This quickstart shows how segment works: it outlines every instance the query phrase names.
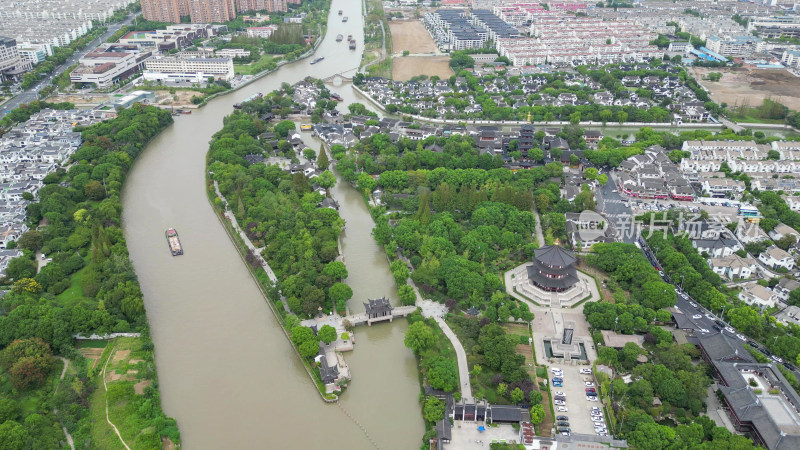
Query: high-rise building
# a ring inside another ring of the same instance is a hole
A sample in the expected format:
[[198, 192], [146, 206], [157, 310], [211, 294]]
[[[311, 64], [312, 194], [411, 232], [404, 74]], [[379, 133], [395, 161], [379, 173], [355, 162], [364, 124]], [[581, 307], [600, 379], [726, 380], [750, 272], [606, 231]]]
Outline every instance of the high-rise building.
[[141, 0], [142, 13], [145, 19], [153, 21], [179, 23], [181, 15], [188, 15], [188, 9], [186, 5], [186, 0]]
[[251, 11], [285, 12], [287, 11], [287, 0], [236, 0], [236, 8], [238, 12]]
[[189, 9], [192, 23], [209, 23], [216, 22], [218, 23], [230, 21], [236, 18], [236, 10], [234, 0], [188, 0], [189, 4]]
[[25, 59], [21, 58], [15, 39], [0, 36], [0, 81], [4, 81], [10, 79], [18, 79], [25, 72], [32, 68], [31, 62]]

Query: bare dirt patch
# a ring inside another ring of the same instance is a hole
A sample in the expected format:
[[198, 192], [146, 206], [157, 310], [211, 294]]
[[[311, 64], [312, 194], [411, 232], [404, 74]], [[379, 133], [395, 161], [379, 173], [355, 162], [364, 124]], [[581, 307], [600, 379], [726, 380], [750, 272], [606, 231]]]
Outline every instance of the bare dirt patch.
[[108, 94], [99, 94], [95, 95], [89, 94], [76, 95], [63, 94], [59, 94], [48, 97], [45, 101], [52, 103], [69, 102], [78, 105], [97, 105], [109, 99]]
[[121, 361], [128, 357], [130, 353], [130, 350], [119, 350], [114, 353], [113, 360], [115, 362]]
[[132, 359], [127, 362], [131, 365], [134, 365], [145, 361], [142, 360], [140, 359]]
[[392, 48], [394, 52], [401, 53], [406, 50], [412, 53], [439, 53], [438, 48], [427, 30], [418, 19], [410, 21], [393, 21], [389, 23], [392, 39]]
[[144, 393], [144, 389], [152, 383], [152, 381], [150, 380], [144, 380], [142, 381], [134, 384], [134, 392], [137, 394], [141, 395]]
[[104, 348], [90, 348], [87, 347], [79, 349], [80, 354], [85, 358], [91, 360], [91, 366], [93, 369], [96, 365], [104, 350]]
[[156, 98], [154, 102], [159, 105], [178, 107], [188, 107], [197, 108], [190, 100], [194, 96], [202, 97], [206, 95], [201, 92], [189, 90], [176, 90], [175, 94], [171, 94], [168, 90], [158, 90], [154, 91]]
[[411, 56], [407, 57], [397, 57], [392, 59], [392, 69], [393, 79], [399, 81], [406, 81], [416, 76], [423, 75], [430, 77], [435, 75], [441, 78], [448, 78], [454, 74], [449, 65], [450, 56]]
[[[726, 103], [730, 106], [745, 106], [757, 107], [767, 98], [781, 103], [793, 110], [800, 110], [800, 79], [785, 70], [771, 69], [757, 69], [741, 67], [732, 69], [709, 68], [691, 68], [692, 75], [705, 87], [711, 92], [711, 98], [718, 103]], [[718, 72], [724, 74], [719, 82], [713, 82], [703, 79], [709, 72]]]
[[171, 439], [164, 437], [162, 437], [162, 450], [174, 450], [177, 448], [175, 444], [171, 440]]

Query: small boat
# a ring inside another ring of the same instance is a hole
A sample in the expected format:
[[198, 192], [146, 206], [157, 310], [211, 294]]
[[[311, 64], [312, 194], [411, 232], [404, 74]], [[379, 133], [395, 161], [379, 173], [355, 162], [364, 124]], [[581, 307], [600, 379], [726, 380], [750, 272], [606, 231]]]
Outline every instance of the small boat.
[[177, 231], [173, 228], [166, 229], [165, 235], [171, 252], [173, 256], [183, 255], [182, 247], [178, 237]]
[[323, 57], [318, 57], [309, 64], [313, 65], [323, 60], [325, 58]]
[[338, 10], [338, 15], [342, 16], [341, 15], [343, 14], [343, 10]]
[[348, 42], [353, 40], [352, 34], [349, 34], [348, 37]]
[[349, 49], [351, 50], [355, 50], [356, 48], [356, 44], [355, 40], [351, 40], [349, 44]]
[[346, 22], [348, 21], [348, 17], [346, 16], [342, 18], [342, 22]]
[[184, 114], [192, 114], [192, 111], [190, 110], [182, 110], [181, 113]]
[[336, 39], [337, 42], [341, 42], [343, 40], [343, 36], [342, 34], [338, 34], [336, 38]]
[[[244, 103], [255, 100], [264, 96], [263, 95], [262, 93], [257, 93], [250, 96], [241, 102], [233, 104], [233, 108], [237, 109], [241, 109]], [[191, 114], [191, 112], [188, 113]]]
[[336, 101], [340, 101], [339, 102], [343, 101], [342, 97], [339, 94], [335, 93], [331, 93], [330, 96], [330, 98]]
[[313, 129], [311, 124], [301, 124], [300, 127], [301, 130], [306, 131]]

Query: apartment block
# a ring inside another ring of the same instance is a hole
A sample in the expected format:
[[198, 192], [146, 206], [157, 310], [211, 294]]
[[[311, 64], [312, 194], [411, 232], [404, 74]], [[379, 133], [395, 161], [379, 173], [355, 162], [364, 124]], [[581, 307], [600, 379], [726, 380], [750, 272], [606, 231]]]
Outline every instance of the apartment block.
[[287, 0], [236, 0], [236, 8], [237, 12], [254, 11], [283, 12], [287, 11]]
[[0, 81], [19, 79], [25, 72], [31, 69], [32, 65], [30, 61], [21, 57], [18, 49], [16, 39], [0, 36]]
[[188, 0], [190, 14], [192, 23], [221, 23], [236, 19], [236, 9], [234, 0]]
[[145, 19], [153, 21], [179, 23], [180, 19], [181, 13], [185, 14], [187, 10], [187, 0], [141, 0], [142, 13]]
[[760, 38], [749, 35], [740, 35], [725, 37], [720, 37], [712, 34], [707, 40], [706, 45], [708, 49], [725, 56], [730, 56], [749, 57], [752, 53], [761, 52], [764, 48], [764, 42]]

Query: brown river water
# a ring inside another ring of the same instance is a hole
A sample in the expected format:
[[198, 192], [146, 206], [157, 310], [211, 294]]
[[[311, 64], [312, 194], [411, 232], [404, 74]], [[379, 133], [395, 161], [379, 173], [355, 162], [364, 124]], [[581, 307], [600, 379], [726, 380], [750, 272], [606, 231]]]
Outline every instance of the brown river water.
[[[363, 431], [337, 405], [323, 403], [239, 255], [212, 210], [205, 193], [205, 157], [212, 134], [222, 127], [222, 118], [233, 111], [232, 105], [256, 92], [271, 92], [283, 82], [294, 83], [307, 76], [326, 77], [358, 66], [363, 48], [363, 20], [360, 1], [333, 0], [327, 35], [313, 57], [288, 65], [234, 93], [216, 99], [189, 115], [177, 117], [175, 123], [152, 141], [136, 162], [123, 191], [123, 226], [133, 262], [141, 283], [156, 352], [161, 398], [166, 413], [177, 419], [185, 449], [298, 448], [364, 449], [373, 447]], [[339, 403], [359, 422], [381, 449], [418, 449], [424, 430], [417, 398], [419, 390], [413, 354], [402, 344], [406, 320], [355, 329], [356, 350], [345, 355], [354, 379]], [[341, 205], [340, 213], [347, 223], [343, 238], [343, 251], [354, 296], [349, 305], [352, 312], [362, 311], [365, 299], [388, 295], [396, 304], [396, 289], [383, 251], [370, 236], [373, 223], [359, 193], [347, 185], [339, 184], [331, 192]], [[165, 228], [177, 228], [185, 251], [184, 256], [172, 257], [163, 238]], [[346, 103], [359, 100], [348, 84], [330, 89], [345, 97], [340, 109], [346, 113]], [[346, 42], [337, 43], [334, 38], [339, 34], [354, 34], [359, 51], [348, 51]], [[342, 23], [337, 13], [342, 8], [350, 21]], [[319, 55], [326, 59], [313, 66], [308, 63]]]

